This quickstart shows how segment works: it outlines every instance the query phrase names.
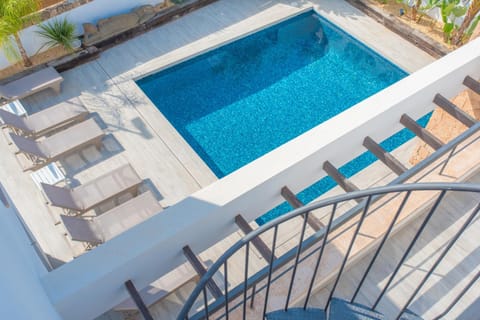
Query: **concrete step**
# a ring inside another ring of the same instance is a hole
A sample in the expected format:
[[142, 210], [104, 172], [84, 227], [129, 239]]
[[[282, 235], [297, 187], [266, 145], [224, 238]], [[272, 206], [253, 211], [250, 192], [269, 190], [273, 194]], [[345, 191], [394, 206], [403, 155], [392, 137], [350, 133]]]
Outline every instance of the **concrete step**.
[[[397, 315], [392, 315], [385, 317], [382, 313], [372, 310], [368, 307], [357, 303], [351, 303], [345, 300], [337, 298], [332, 298], [328, 312], [327, 320], [377, 320], [390, 319], [391, 317]], [[413, 312], [407, 309], [398, 320], [422, 320], [422, 318]]]
[[316, 309], [312, 308], [312, 309], [306, 308], [308, 309], [298, 308], [292, 308], [287, 311], [281, 310], [271, 312], [266, 314], [266, 319], [269, 320], [326, 320], [326, 316], [324, 311], [320, 309]]
[[355, 303], [351, 303], [345, 300], [337, 298], [333, 298], [330, 303], [328, 315], [328, 320], [381, 320], [386, 319], [384, 315], [378, 312], [374, 311], [367, 307], [363, 305]]

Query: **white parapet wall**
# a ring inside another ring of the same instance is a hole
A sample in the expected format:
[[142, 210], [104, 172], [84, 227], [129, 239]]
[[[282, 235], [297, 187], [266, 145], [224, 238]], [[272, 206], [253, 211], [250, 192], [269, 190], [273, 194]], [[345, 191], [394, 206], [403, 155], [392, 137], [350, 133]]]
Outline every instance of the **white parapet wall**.
[[13, 204], [0, 183], [0, 254], [2, 258], [0, 277], [0, 319], [15, 319], [19, 320], [40, 319], [50, 319], [52, 320], [61, 319], [54, 307], [51, 303], [39, 279], [48, 272], [35, 251], [34, 245], [23, 227], [16, 210]]
[[[41, 23], [47, 23], [48, 22], [66, 18], [76, 26], [76, 33], [79, 35], [83, 34], [82, 23], [94, 23], [103, 18], [107, 18], [115, 15], [127, 13], [138, 6], [150, 4], [154, 5], [165, 2], [163, 0], [96, 0], [78, 7]], [[23, 44], [28, 54], [31, 55], [35, 54], [43, 46], [44, 40], [36, 33], [39, 29], [37, 25], [34, 25], [23, 30], [20, 35]], [[0, 70], [11, 64], [6, 58], [2, 50], [0, 57]]]
[[241, 212], [249, 222], [284, 201], [279, 193], [282, 186], [287, 185], [295, 192], [302, 190], [319, 180], [325, 175], [321, 168], [322, 163], [327, 160], [340, 167], [366, 150], [362, 147], [362, 139], [367, 135], [378, 141], [383, 140], [402, 128], [399, 121], [403, 112], [416, 119], [431, 111], [433, 107], [432, 99], [437, 92], [450, 98], [463, 89], [462, 82], [465, 76], [480, 77], [480, 38], [356, 105], [213, 184], [199, 191], [177, 204], [86, 254], [45, 275], [42, 279], [46, 291], [60, 314], [67, 319], [91, 319], [116, 305], [129, 295], [122, 284], [130, 278], [138, 288], [142, 288], [186, 261], [181, 253], [184, 245], [190, 245], [194, 252], [201, 252], [235, 231], [234, 216]]

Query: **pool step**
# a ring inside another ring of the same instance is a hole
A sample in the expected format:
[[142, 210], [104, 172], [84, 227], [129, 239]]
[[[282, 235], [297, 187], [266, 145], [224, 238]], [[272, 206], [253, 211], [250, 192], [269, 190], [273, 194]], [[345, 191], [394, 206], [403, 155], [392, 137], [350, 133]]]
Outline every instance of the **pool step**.
[[472, 117], [461, 109], [459, 108], [449, 100], [441, 95], [442, 94], [436, 94], [433, 101], [436, 105], [440, 107], [445, 111], [468, 127], [470, 127], [474, 125], [477, 121]]
[[374, 141], [371, 137], [367, 136], [363, 142], [363, 146], [367, 148], [371, 152], [380, 160], [394, 172], [398, 175], [403, 174], [407, 169], [402, 163], [391, 154], [382, 147], [381, 145]]
[[466, 76], [463, 82], [464, 85], [473, 91], [478, 94], [480, 94], [480, 82], [479, 82], [471, 77], [470, 76]]
[[[272, 257], [272, 252], [270, 249], [260, 237], [257, 237], [252, 240], [252, 243], [266, 261], [270, 261]], [[249, 234], [249, 233], [253, 232], [253, 229], [243, 217], [240, 214], [235, 217], [235, 222], [245, 235]], [[272, 259], [276, 259], [275, 255]]]
[[[304, 206], [303, 202], [286, 186], [284, 186], [281, 190], [281, 194], [284, 199], [294, 208], [296, 209]], [[317, 231], [324, 227], [324, 224], [317, 219], [313, 216], [312, 215], [308, 215], [308, 219], [307, 221], [310, 226], [311, 227], [316, 231]]]
[[413, 132], [417, 136], [430, 146], [435, 150], [437, 150], [443, 146], [443, 142], [442, 142], [436, 137], [427, 130], [419, 125], [417, 122], [404, 113], [401, 117], [400, 122], [401, 124]]
[[[196, 273], [201, 277], [207, 272], [206, 268], [199, 258], [195, 255], [189, 246], [188, 245], [184, 247], [183, 248], [183, 252], [188, 261], [192, 266]], [[213, 279], [211, 279], [207, 284], [207, 286], [211, 294], [217, 299], [223, 296], [223, 293]]]

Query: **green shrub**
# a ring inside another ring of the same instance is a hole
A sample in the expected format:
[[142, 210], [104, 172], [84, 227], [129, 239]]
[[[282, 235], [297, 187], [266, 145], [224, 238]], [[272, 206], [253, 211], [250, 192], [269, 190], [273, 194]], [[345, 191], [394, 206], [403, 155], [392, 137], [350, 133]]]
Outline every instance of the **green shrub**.
[[68, 22], [66, 18], [62, 20], [58, 20], [58, 19], [46, 24], [39, 24], [40, 31], [37, 31], [38, 34], [47, 39], [47, 41], [42, 47], [42, 48], [46, 46], [50, 48], [57, 46], [62, 46], [65, 50], [70, 51], [74, 50], [73, 46], [78, 37], [75, 34], [75, 24]]

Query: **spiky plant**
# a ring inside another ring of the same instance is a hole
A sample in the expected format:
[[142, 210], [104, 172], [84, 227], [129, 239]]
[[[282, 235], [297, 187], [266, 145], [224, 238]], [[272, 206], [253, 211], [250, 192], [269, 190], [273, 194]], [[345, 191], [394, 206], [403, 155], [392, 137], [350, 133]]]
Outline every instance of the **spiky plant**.
[[70, 51], [74, 51], [73, 45], [77, 37], [75, 34], [75, 25], [65, 18], [61, 20], [57, 19], [51, 22], [44, 24], [39, 25], [40, 30], [36, 32], [41, 36], [47, 39], [41, 49], [45, 46], [49, 48], [57, 46], [62, 46], [65, 50]]
[[38, 0], [0, 0], [0, 48], [4, 51], [5, 55], [9, 61], [17, 61], [21, 56], [25, 67], [30, 67], [32, 63], [21, 41], [19, 33], [24, 29], [24, 27], [37, 21], [39, 16], [35, 13], [40, 9], [40, 4]]

